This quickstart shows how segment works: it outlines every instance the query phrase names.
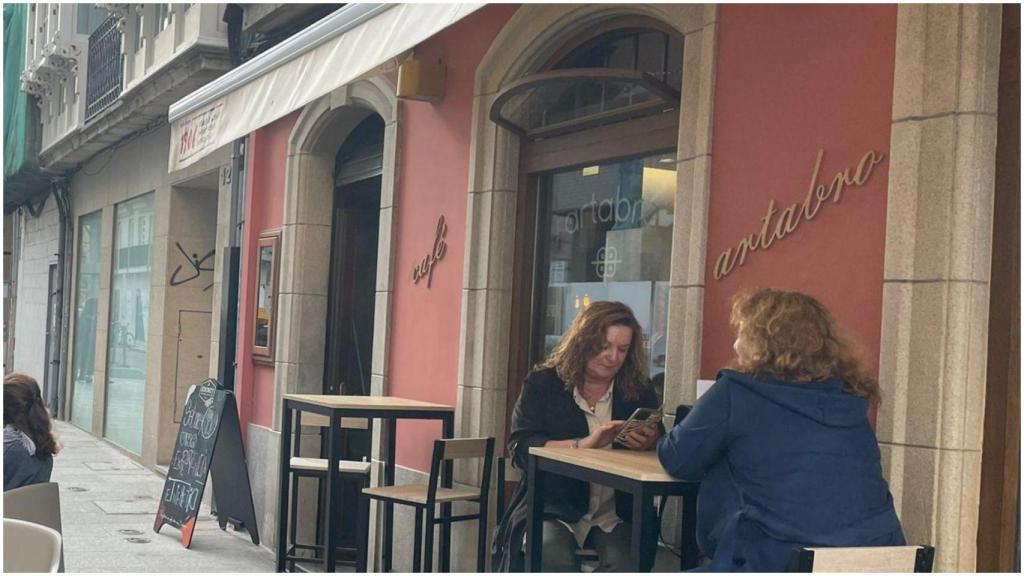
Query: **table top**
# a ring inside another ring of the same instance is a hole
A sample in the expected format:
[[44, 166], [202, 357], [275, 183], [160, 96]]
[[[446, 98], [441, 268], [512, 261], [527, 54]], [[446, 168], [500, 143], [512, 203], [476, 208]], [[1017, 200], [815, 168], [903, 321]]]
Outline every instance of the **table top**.
[[655, 451], [639, 451], [620, 449], [616, 450], [600, 449], [532, 447], [529, 451], [530, 455], [570, 464], [584, 468], [596, 470], [633, 480], [662, 483], [683, 481], [669, 475], [662, 467]]
[[415, 400], [389, 396], [322, 395], [317, 394], [284, 394], [285, 399], [336, 409], [364, 409], [424, 411], [454, 412], [454, 407], [446, 405], [431, 403]]

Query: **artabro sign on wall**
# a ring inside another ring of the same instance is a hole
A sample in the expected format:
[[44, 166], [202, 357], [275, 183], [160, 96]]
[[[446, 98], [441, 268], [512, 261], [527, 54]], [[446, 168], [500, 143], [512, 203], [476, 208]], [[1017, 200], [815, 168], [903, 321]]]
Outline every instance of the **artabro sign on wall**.
[[719, 280], [733, 271], [736, 266], [742, 266], [745, 262], [748, 253], [770, 248], [776, 240], [781, 240], [796, 230], [803, 221], [809, 221], [815, 218], [827, 200], [831, 199], [833, 204], [838, 204], [846, 187], [860, 187], [866, 184], [873, 172], [874, 167], [884, 160], [885, 154], [870, 150], [864, 154], [856, 168], [850, 167], [836, 173], [828, 187], [818, 182], [820, 169], [824, 154], [824, 149], [819, 149], [806, 195], [802, 204], [794, 203], [778, 213], [774, 199], [770, 200], [767, 211], [761, 221], [761, 230], [741, 239], [735, 248], [728, 248], [718, 256], [714, 269], [714, 279]]

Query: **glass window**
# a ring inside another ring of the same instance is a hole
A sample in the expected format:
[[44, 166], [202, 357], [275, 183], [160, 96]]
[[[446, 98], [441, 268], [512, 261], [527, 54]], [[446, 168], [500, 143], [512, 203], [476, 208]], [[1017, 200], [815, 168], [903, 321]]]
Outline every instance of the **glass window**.
[[137, 238], [134, 246], [123, 245], [131, 238], [126, 234], [118, 232], [128, 228], [129, 223], [140, 217], [151, 217], [153, 210], [153, 195], [148, 194], [116, 206], [114, 253], [118, 255], [112, 272], [110, 314], [108, 332], [105, 428], [104, 435], [111, 441], [136, 454], [141, 453], [143, 414], [147, 361], [147, 341], [150, 287], [150, 251], [151, 237]]
[[88, 431], [92, 430], [93, 406], [93, 389], [95, 370], [95, 361], [100, 268], [100, 241], [102, 213], [98, 211], [80, 218], [79, 225], [78, 264], [73, 360], [73, 382], [71, 416], [71, 422]]
[[536, 277], [538, 288], [531, 364], [540, 361], [552, 351], [578, 312], [595, 300], [618, 300], [631, 307], [644, 330], [644, 344], [650, 356], [650, 373], [657, 386], [665, 366], [670, 263], [676, 182], [676, 161], [674, 151], [645, 157], [557, 171], [539, 176], [540, 200]]
[[91, 35], [106, 18], [109, 17], [109, 13], [103, 8], [97, 6], [94, 4], [85, 3], [77, 5], [77, 17], [76, 30], [78, 34], [85, 35]]

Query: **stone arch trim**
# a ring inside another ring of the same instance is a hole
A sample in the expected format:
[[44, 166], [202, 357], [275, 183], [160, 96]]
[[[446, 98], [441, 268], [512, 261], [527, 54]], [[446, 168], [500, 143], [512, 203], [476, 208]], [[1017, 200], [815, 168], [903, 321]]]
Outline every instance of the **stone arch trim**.
[[[371, 371], [371, 394], [383, 395], [386, 385], [394, 247], [393, 226], [398, 104], [393, 87], [384, 79], [378, 77], [343, 86], [307, 105], [299, 116], [289, 138], [286, 167], [278, 306], [277, 347], [275, 361], [275, 406], [279, 405], [285, 393], [320, 393], [325, 349], [324, 330], [326, 317], [331, 234], [331, 211], [322, 208], [332, 204], [334, 187], [333, 170], [337, 149], [361, 120], [376, 112], [384, 121], [384, 148], [375, 307], [375, 322]], [[273, 429], [280, 430], [280, 410], [274, 410]]]
[[[511, 314], [519, 144], [518, 137], [489, 121], [488, 114], [497, 92], [506, 84], [537, 69], [556, 49], [589, 27], [603, 20], [640, 15], [651, 17], [679, 31], [684, 37], [683, 84], [678, 146], [676, 211], [677, 219], [673, 234], [669, 328], [669, 342], [678, 353], [668, 359], [666, 389], [667, 404], [693, 399], [699, 366], [710, 162], [712, 113], [718, 11], [716, 5], [524, 5], [506, 24], [479, 65], [475, 81], [462, 308], [456, 429], [461, 436], [495, 436], [500, 445], [505, 443], [505, 401]], [[457, 471], [458, 481], [478, 484], [477, 470], [467, 467]]]

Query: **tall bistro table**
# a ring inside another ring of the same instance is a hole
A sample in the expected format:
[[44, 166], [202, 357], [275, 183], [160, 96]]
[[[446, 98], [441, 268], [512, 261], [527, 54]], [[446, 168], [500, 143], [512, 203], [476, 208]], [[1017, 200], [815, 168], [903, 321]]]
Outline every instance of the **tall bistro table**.
[[684, 500], [681, 560], [681, 570], [696, 567], [698, 551], [696, 540], [696, 501], [699, 484], [679, 480], [665, 472], [654, 451], [646, 451], [535, 447], [529, 449], [528, 474], [527, 572], [540, 572], [542, 568], [542, 544], [544, 500], [543, 485], [548, 476], [552, 474], [608, 486], [633, 495], [631, 547], [631, 571], [641, 572], [650, 570], [652, 566], [643, 565], [641, 551], [652, 544], [645, 541], [651, 537], [650, 531], [642, 530], [643, 520], [652, 521], [653, 496], [682, 496]]
[[[383, 459], [385, 463], [384, 485], [395, 485], [395, 451], [397, 419], [441, 420], [442, 426], [442, 438], [454, 437], [454, 407], [389, 396], [366, 396], [285, 394], [281, 424], [281, 452], [279, 476], [278, 529], [276, 572], [283, 572], [286, 564], [289, 472], [291, 455], [293, 412], [297, 412], [297, 423], [301, 425], [301, 412], [311, 412], [325, 417], [329, 420], [326, 504], [327, 518], [324, 568], [328, 573], [335, 570], [335, 550], [339, 532], [337, 508], [341, 502], [335, 496], [339, 481], [339, 465], [341, 450], [341, 418], [379, 419], [384, 421], [385, 438]], [[382, 570], [388, 573], [392, 567], [393, 517], [393, 504], [385, 503], [382, 540]], [[450, 570], [451, 524], [444, 524], [440, 540], [440, 567], [442, 571]], [[452, 486], [452, 461], [447, 461], [444, 466], [442, 486], [448, 488]], [[441, 506], [441, 517], [451, 516], [451, 503]]]

